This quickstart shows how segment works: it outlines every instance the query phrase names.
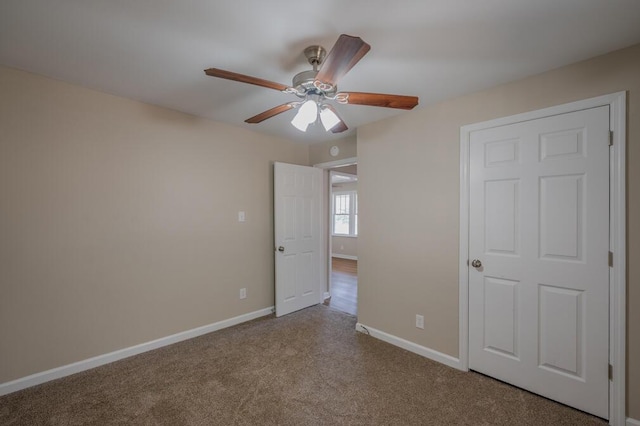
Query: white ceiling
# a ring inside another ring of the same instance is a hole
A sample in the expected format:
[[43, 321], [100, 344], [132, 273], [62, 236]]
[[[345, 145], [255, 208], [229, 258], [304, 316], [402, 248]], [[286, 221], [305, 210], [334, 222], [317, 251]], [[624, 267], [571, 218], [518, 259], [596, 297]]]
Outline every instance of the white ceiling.
[[298, 98], [269, 89], [205, 76], [203, 70], [211, 66], [287, 84], [296, 73], [310, 68], [301, 51], [308, 45], [321, 44], [329, 50], [341, 33], [359, 36], [373, 48], [339, 83], [340, 90], [415, 95], [420, 97], [420, 106], [549, 70], [640, 42], [640, 0], [429, 0], [417, 1], [366, 0], [307, 2], [296, 0], [83, 0], [1, 0], [0, 5], [0, 64], [33, 72], [83, 86], [290, 139], [312, 142], [339, 138], [354, 132], [358, 126], [406, 111], [344, 104], [336, 107], [350, 130], [336, 136], [315, 125], [305, 135], [289, 125], [294, 112], [290, 111], [259, 124], [244, 124], [244, 120], [265, 110]]

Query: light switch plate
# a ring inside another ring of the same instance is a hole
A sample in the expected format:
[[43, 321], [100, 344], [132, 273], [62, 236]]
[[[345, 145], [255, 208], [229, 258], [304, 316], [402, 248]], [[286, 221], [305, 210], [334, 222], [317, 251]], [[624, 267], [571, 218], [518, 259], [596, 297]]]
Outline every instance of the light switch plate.
[[416, 315], [416, 327], [420, 329], [424, 329], [424, 316], [420, 315]]
[[238, 221], [241, 222], [245, 222], [245, 212], [243, 211], [239, 211], [238, 214]]

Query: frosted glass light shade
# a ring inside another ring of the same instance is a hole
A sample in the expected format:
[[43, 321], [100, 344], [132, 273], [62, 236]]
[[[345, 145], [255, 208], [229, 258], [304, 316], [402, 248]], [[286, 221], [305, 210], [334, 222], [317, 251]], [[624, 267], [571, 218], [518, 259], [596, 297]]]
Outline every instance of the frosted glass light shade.
[[341, 121], [337, 115], [330, 109], [330, 108], [326, 107], [321, 110], [320, 115], [321, 121], [326, 131], [328, 131]]
[[313, 123], [317, 119], [318, 111], [318, 107], [316, 102], [312, 100], [307, 100], [300, 107], [296, 115], [291, 122], [293, 126], [304, 132], [307, 130], [309, 124]]
[[309, 123], [299, 119], [298, 120], [299, 112], [290, 123], [299, 130], [305, 133], [309, 125]]

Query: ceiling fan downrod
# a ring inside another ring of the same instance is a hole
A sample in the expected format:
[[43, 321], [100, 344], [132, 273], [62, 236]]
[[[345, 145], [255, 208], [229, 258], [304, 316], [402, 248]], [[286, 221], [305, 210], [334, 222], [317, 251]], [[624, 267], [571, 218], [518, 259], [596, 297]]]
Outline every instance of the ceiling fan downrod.
[[322, 46], [318, 45], [313, 45], [308, 47], [304, 49], [304, 54], [307, 59], [309, 63], [313, 67], [313, 71], [318, 71], [318, 68], [322, 63], [326, 55], [326, 50]]

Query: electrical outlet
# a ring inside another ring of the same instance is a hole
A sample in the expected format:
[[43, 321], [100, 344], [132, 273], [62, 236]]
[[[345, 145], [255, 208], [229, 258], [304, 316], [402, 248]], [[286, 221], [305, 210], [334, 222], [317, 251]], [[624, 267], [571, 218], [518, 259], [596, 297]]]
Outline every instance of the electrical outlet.
[[246, 288], [241, 288], [239, 294], [240, 299], [245, 299], [247, 297], [247, 293]]
[[416, 315], [416, 327], [422, 329], [424, 329], [424, 316], [420, 315]]

